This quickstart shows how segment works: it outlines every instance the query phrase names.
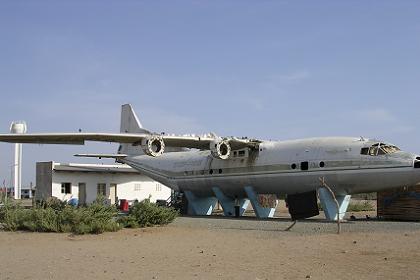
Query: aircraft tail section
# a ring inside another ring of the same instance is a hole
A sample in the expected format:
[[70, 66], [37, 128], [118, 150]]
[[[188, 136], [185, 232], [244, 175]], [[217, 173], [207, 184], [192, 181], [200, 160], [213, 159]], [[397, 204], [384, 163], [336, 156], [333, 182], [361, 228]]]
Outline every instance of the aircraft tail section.
[[[150, 132], [148, 130], [144, 129], [140, 121], [132, 107], [131, 104], [123, 104], [121, 110], [121, 116], [120, 133], [145, 133], [149, 134]], [[121, 144], [118, 150], [118, 154], [139, 155], [143, 155], [144, 153], [142, 149], [138, 146], [134, 146], [130, 144]]]
[[[130, 104], [122, 105], [121, 116], [121, 122], [120, 131], [121, 133], [140, 134], [152, 134], [151, 132], [143, 127], [139, 119]], [[134, 145], [131, 143], [121, 143], [117, 153], [131, 156], [144, 155], [144, 152], [140, 145]], [[187, 149], [180, 147], [165, 147], [165, 153], [174, 152], [184, 151]]]
[[123, 133], [150, 133], [148, 130], [144, 129], [139, 119], [130, 104], [125, 104], [123, 105], [122, 106], [121, 115], [121, 119], [120, 132]]

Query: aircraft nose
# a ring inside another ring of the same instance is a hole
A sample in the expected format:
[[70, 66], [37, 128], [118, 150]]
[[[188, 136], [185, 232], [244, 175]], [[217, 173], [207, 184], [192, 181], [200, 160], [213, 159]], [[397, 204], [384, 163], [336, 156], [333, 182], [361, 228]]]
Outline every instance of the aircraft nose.
[[414, 168], [420, 168], [420, 156], [416, 156], [416, 158], [414, 160]]

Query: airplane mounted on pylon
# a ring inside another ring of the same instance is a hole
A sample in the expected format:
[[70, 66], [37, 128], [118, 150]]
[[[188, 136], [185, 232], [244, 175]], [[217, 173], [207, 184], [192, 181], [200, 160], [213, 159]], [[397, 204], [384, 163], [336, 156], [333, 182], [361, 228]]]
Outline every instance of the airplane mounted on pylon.
[[[107, 158], [113, 158], [118, 162], [126, 164], [159, 182], [173, 189], [184, 193], [188, 201], [189, 213], [195, 215], [210, 215], [218, 200], [222, 205], [225, 215], [233, 215], [235, 206], [240, 205], [240, 215], [244, 212], [250, 202], [259, 218], [273, 217], [276, 204], [267, 206], [260, 203], [258, 195], [269, 194], [276, 196], [287, 195], [288, 207], [293, 219], [307, 218], [318, 214], [317, 191], [327, 219], [334, 220], [343, 218], [352, 194], [377, 191], [404, 186], [413, 186], [420, 183], [420, 157], [410, 153], [402, 151], [396, 146], [383, 141], [371, 140], [360, 137], [334, 137], [316, 138], [282, 141], [270, 141], [229, 137], [220, 137], [214, 134], [199, 136], [179, 136], [153, 133], [143, 128], [131, 105], [127, 104], [122, 106], [120, 133], [58, 133], [0, 134], [0, 141], [17, 143], [62, 144], [83, 144], [88, 141], [116, 142], [120, 144], [117, 154], [80, 154], [76, 156]], [[322, 188], [319, 180], [322, 176], [327, 181], [334, 193], [339, 204], [339, 213], [329, 192]]]

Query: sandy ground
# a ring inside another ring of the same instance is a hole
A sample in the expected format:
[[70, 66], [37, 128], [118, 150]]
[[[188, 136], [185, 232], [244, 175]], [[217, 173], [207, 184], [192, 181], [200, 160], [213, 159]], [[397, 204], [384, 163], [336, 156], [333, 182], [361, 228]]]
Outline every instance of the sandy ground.
[[99, 235], [75, 236], [67, 234], [33, 233], [18, 233], [0, 232], [0, 279], [310, 279], [420, 279], [420, 223], [401, 223], [360, 220], [343, 224], [343, 232], [339, 235], [335, 234], [336, 225], [318, 219], [298, 223], [289, 233], [283, 230], [291, 223], [286, 219], [279, 219], [260, 221], [253, 218], [232, 219], [217, 217], [203, 218], [181, 217], [169, 226], [146, 229], [123, 230], [119, 232]]

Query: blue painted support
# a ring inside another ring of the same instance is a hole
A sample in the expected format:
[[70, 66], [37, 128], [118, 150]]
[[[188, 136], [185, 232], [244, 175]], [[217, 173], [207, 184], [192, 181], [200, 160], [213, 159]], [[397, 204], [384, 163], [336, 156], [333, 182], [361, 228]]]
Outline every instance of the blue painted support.
[[[213, 187], [212, 189], [214, 193], [219, 201], [223, 209], [225, 217], [226, 216], [235, 216], [235, 199], [233, 199], [223, 194], [219, 187]], [[249, 205], [249, 200], [247, 199], [239, 199], [240, 211], [239, 213], [241, 217]]]
[[185, 191], [185, 195], [188, 201], [188, 214], [191, 215], [211, 215], [214, 209], [217, 202], [217, 199], [214, 197], [198, 197], [193, 193], [190, 191]]
[[[325, 214], [326, 219], [330, 220], [331, 221], [336, 221], [337, 219], [337, 208], [335, 203], [330, 193], [327, 189], [323, 188], [319, 188], [319, 196], [321, 204]], [[348, 207], [350, 201], [351, 195], [336, 195], [336, 198], [339, 204], [339, 217], [341, 221], [343, 219]]]
[[[254, 187], [248, 186], [244, 188], [244, 189], [252, 205], [256, 215], [259, 218], [271, 218], [274, 216], [275, 210], [277, 208], [272, 208], [262, 207], [259, 202], [257, 194], [253, 188]], [[278, 202], [277, 200], [276, 205], [277, 207]]]

